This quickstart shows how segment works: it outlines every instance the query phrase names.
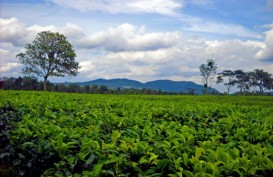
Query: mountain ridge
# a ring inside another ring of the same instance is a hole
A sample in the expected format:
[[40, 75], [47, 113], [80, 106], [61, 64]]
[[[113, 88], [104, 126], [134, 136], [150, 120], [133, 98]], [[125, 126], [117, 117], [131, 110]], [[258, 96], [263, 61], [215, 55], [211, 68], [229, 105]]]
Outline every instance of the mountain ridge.
[[[112, 89], [116, 89], [120, 88], [122, 89], [129, 88], [140, 89], [147, 88], [145, 89], [160, 90], [166, 92], [178, 92], [176, 93], [182, 92], [187, 93], [191, 90], [194, 90], [194, 93], [199, 94], [201, 94], [203, 89], [203, 85], [197, 84], [191, 81], [182, 81], [162, 80], [157, 80], [146, 82], [144, 83], [139, 81], [127, 79], [127, 78], [106, 79], [99, 78], [99, 79], [92, 80], [83, 82], [65, 82], [66, 85], [71, 84], [76, 84], [81, 86], [92, 85], [96, 85], [101, 86], [99, 85], [104, 85]], [[219, 93], [219, 91], [214, 88], [210, 88], [208, 92], [214, 92]]]

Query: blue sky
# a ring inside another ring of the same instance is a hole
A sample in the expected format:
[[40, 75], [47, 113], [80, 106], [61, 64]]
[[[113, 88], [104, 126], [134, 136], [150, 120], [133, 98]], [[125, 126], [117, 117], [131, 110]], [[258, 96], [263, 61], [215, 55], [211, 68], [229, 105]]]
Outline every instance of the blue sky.
[[125, 78], [134, 79], [144, 82], [156, 79], [187, 80], [202, 83], [198, 68], [206, 59], [213, 58], [218, 65], [218, 72], [227, 69], [241, 69], [248, 71], [257, 68], [263, 69], [273, 74], [273, 0], [160, 0], [47, 0], [0, 0], [0, 77], [9, 76], [19, 76], [21, 66], [15, 56], [19, 52], [23, 51], [25, 44], [31, 43], [37, 33], [45, 30], [56, 31], [65, 34], [75, 48], [77, 55], [77, 60], [81, 66], [80, 75], [74, 78], [50, 78], [51, 81], [83, 81], [101, 78]]

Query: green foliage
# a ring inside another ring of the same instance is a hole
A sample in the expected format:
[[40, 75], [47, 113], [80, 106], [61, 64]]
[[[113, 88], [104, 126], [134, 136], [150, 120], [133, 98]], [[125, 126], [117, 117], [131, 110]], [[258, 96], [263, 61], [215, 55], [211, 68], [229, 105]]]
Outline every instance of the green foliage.
[[114, 176], [152, 176], [156, 177], [203, 176], [270, 176], [273, 172], [273, 114], [272, 97], [208, 96], [172, 96], [116, 95], [98, 95], [10, 91], [0, 91], [0, 124], [1, 132], [0, 165], [10, 167], [17, 171], [18, 176], [99, 176], [103, 177]]
[[[227, 93], [229, 93], [231, 87], [236, 86], [240, 89], [240, 93], [246, 94], [247, 93], [258, 94], [256, 93], [263, 94], [265, 89], [269, 91], [273, 89], [273, 80], [272, 75], [260, 69], [255, 69], [254, 71], [246, 72], [242, 70], [237, 70], [233, 71], [229, 70], [225, 70], [218, 75], [216, 83], [224, 83], [224, 84], [227, 88]], [[259, 92], [256, 91], [256, 87], [259, 87]], [[252, 92], [250, 92], [251, 87], [253, 88]], [[224, 77], [226, 81], [225, 83], [224, 81]]]
[[217, 65], [213, 59], [208, 59], [206, 64], [201, 64], [199, 67], [204, 84], [204, 93], [208, 93], [207, 92], [209, 86], [209, 83], [213, 81], [211, 80], [215, 77], [217, 66]]
[[67, 40], [65, 36], [61, 34], [48, 31], [45, 31], [38, 33], [36, 38], [31, 44], [27, 44], [25, 48], [27, 50], [23, 53], [21, 53], [15, 56], [19, 58], [19, 62], [24, 65], [22, 72], [27, 75], [33, 75], [44, 78], [44, 90], [46, 90], [46, 85], [48, 77], [54, 77], [52, 76], [60, 77], [64, 77], [65, 75], [74, 76], [78, 75], [79, 64], [75, 60], [76, 55], [74, 50], [73, 50], [72, 46]]

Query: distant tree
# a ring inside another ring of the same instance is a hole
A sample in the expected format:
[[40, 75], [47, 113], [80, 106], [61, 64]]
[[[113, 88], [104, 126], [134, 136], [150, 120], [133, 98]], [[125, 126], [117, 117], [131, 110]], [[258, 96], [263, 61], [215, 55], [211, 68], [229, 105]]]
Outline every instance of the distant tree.
[[61, 92], [66, 92], [67, 88], [65, 84], [63, 83], [55, 85], [57, 86], [56, 89], [56, 91]]
[[218, 75], [217, 78], [216, 82], [217, 84], [225, 82], [224, 81], [224, 80], [222, 76], [220, 75]]
[[14, 87], [15, 84], [14, 83], [16, 78], [12, 77], [8, 78], [9, 77], [5, 77], [3, 78], [4, 82], [4, 89], [7, 90], [11, 90], [15, 89], [15, 85]]
[[91, 93], [95, 94], [98, 93], [99, 90], [98, 85], [92, 85], [91, 88]]
[[217, 75], [217, 79], [216, 83], [218, 84], [221, 83], [225, 83], [223, 84], [225, 85], [227, 89], [227, 93], [229, 94], [231, 87], [235, 85], [235, 73], [233, 71], [229, 70], [224, 70], [223, 72], [219, 73], [218, 77]]
[[14, 84], [14, 88], [15, 90], [19, 90], [22, 89], [23, 83], [23, 78], [21, 77], [19, 77], [15, 79]]
[[118, 94], [122, 93], [122, 91], [120, 87], [118, 87], [115, 91], [116, 94]]
[[22, 86], [23, 84], [22, 89], [25, 90], [38, 90], [38, 82], [37, 78], [31, 77], [23, 77]]
[[204, 93], [207, 93], [208, 89], [208, 86], [214, 77], [215, 77], [217, 66], [214, 60], [212, 59], [208, 59], [206, 64], [201, 64], [199, 68], [200, 70], [204, 85]]
[[101, 85], [99, 88], [99, 93], [103, 94], [108, 92], [109, 90], [107, 86], [105, 85]]
[[259, 87], [260, 93], [263, 93], [265, 89], [266, 90], [270, 90], [272, 89], [273, 79], [271, 77], [272, 75], [267, 72], [264, 71], [260, 69], [255, 69], [253, 73], [252, 74], [254, 77], [255, 78], [255, 82], [253, 84]]
[[39, 77], [44, 77], [44, 91], [48, 90], [47, 89], [47, 83], [48, 77], [54, 77], [52, 76], [60, 77], [64, 77], [65, 75], [74, 76], [78, 75], [79, 64], [75, 60], [76, 55], [73, 49], [71, 44], [69, 43], [64, 35], [58, 33], [54, 33], [49, 31], [45, 31], [40, 33], [39, 32], [32, 44], [27, 44], [25, 48], [26, 51], [17, 55], [19, 59], [20, 63], [24, 65], [22, 72], [27, 75], [35, 75]]
[[80, 92], [80, 86], [77, 84], [71, 84], [67, 86], [67, 91], [70, 92], [76, 93]]
[[142, 94], [151, 94], [152, 92], [152, 90], [147, 88], [142, 88], [142, 91], [141, 89]]
[[258, 82], [257, 77], [254, 71], [251, 71], [247, 73], [249, 78], [249, 83], [250, 89], [252, 86], [253, 90], [253, 93], [257, 92], [256, 91], [256, 87], [258, 83], [257, 80]]
[[241, 93], [245, 92], [250, 89], [251, 84], [250, 83], [250, 75], [246, 72], [245, 72], [242, 70], [236, 70], [235, 72], [234, 70], [236, 80], [234, 82], [240, 90], [240, 94]]
[[3, 89], [5, 84], [5, 81], [1, 79], [0, 80], [0, 89]]
[[195, 90], [197, 89], [191, 88], [187, 88], [188, 90], [188, 94], [191, 95], [195, 95]]
[[90, 86], [91, 85], [85, 85], [84, 87], [84, 91], [85, 93], [89, 93], [91, 89]]

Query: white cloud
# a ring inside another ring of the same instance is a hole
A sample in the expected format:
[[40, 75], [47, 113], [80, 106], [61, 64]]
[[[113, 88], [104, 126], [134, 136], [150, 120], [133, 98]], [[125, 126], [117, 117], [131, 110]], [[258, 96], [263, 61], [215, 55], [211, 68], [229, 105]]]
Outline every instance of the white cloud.
[[61, 29], [60, 28], [60, 32], [64, 34], [66, 36], [72, 39], [77, 39], [81, 38], [85, 36], [85, 34], [82, 29], [78, 26], [74, 24], [68, 23], [67, 22], [66, 26]]
[[216, 34], [229, 35], [233, 35], [239, 37], [253, 38], [257, 38], [258, 39], [263, 37], [259, 34], [251, 31], [240, 25], [234, 24], [219, 23], [215, 22], [205, 21], [201, 19], [195, 19], [193, 22], [189, 21], [190, 25], [191, 26], [183, 29], [196, 32], [202, 32]]
[[[256, 57], [260, 59], [269, 61], [273, 61], [273, 27], [272, 29], [266, 32], [265, 35], [266, 35], [265, 38], [264, 44], [261, 49], [256, 55]], [[273, 68], [272, 69], [273, 71]]]
[[31, 26], [27, 28], [25, 29], [27, 29], [29, 33], [38, 33], [42, 31], [56, 31], [58, 30], [54, 25], [44, 26], [35, 25]]
[[[6, 76], [14, 75], [14, 73], [18, 74], [19, 73], [18, 70], [21, 66], [21, 64], [17, 63], [7, 63], [5, 64], [0, 66], [0, 73], [4, 74]], [[8, 74], [10, 75], [7, 75]]]
[[112, 52], [104, 56], [105, 58], [103, 61], [114, 63], [118, 62], [120, 65], [120, 62], [124, 62], [129, 63], [135, 65], [140, 65], [140, 66], [152, 64], [163, 64], [167, 62], [171, 59], [171, 56], [168, 54], [174, 49], [170, 48], [166, 48], [168, 49], [164, 49], [145, 51], [134, 51], [116, 52]]
[[31, 43], [39, 32], [46, 31], [59, 32], [63, 34], [67, 37], [71, 39], [77, 39], [82, 37], [85, 35], [83, 31], [77, 26], [73, 24], [68, 23], [63, 27], [60, 28], [53, 25], [46, 26], [34, 25], [28, 27], [17, 19], [17, 18], [12, 17], [14, 18], [0, 18], [0, 40], [2, 43], [4, 42], [13, 44], [15, 46], [23, 46], [28, 43]]
[[249, 41], [233, 40], [228, 40], [222, 41], [216, 40], [214, 41], [207, 41], [207, 46], [205, 50], [205, 56], [210, 56], [210, 58], [213, 58], [219, 61], [219, 65], [222, 66], [238, 68], [239, 67], [250, 67], [251, 63], [255, 62], [255, 57], [256, 52], [260, 49], [263, 44], [260, 42]]
[[254, 57], [256, 53], [261, 47], [263, 44], [260, 42], [250, 41], [232, 40], [218, 41], [220, 40], [208, 41], [201, 39], [196, 39], [194, 40], [180, 37], [175, 45], [165, 48], [161, 48], [156, 50], [136, 51], [122, 51], [110, 52], [97, 58], [92, 59], [92, 65], [96, 66], [89, 70], [89, 73], [87, 69], [84, 73], [88, 73], [88, 79], [105, 78], [125, 78], [136, 79], [144, 82], [156, 79], [166, 79], [194, 81], [198, 83], [201, 83], [200, 73], [198, 68], [200, 64], [205, 62], [209, 57], [215, 60], [219, 67], [219, 72], [225, 69], [230, 69], [234, 70], [237, 69], [250, 70], [255, 69], [258, 65], [262, 70], [264, 65]]
[[91, 63], [93, 62], [89, 61], [82, 61], [84, 62], [80, 62], [79, 64], [81, 67], [79, 71], [82, 72], [87, 72], [94, 69], [96, 66]]
[[[0, 77], [6, 77], [4, 76], [11, 77], [17, 77], [19, 74], [21, 70], [21, 65], [19, 64], [17, 59], [15, 59], [15, 56], [18, 51], [21, 49], [15, 47], [12, 45], [6, 45], [6, 43], [4, 43], [4, 44], [0, 42]], [[4, 48], [6, 49], [3, 49]]]
[[97, 48], [106, 50], [111, 51], [129, 51], [155, 50], [161, 48], [166, 48], [175, 45], [178, 41], [177, 39], [181, 38], [181, 32], [152, 33], [144, 33], [144, 26], [139, 27], [139, 28], [130, 24], [123, 24], [114, 28], [112, 27], [106, 31], [102, 31], [97, 33], [93, 35], [87, 36], [81, 39], [78, 44], [83, 47], [92, 49], [93, 48]]
[[81, 28], [74, 24], [68, 23], [63, 27], [57, 27], [53, 25], [46, 26], [34, 25], [27, 28], [26, 29], [31, 33], [34, 35], [35, 35], [40, 32], [45, 31], [58, 32], [65, 35], [67, 37], [72, 40], [81, 38], [85, 35]]
[[148, 0], [150, 1], [144, 0], [106, 0], [102, 1], [98, 0], [80, 0], [76, 1], [72, 0], [48, 0], [50, 1], [61, 6], [72, 8], [85, 12], [90, 11], [101, 11], [111, 13], [154, 13], [166, 15], [176, 15], [176, 10], [182, 7], [182, 4], [175, 0]]
[[0, 55], [1, 57], [9, 54], [10, 52], [8, 50], [0, 49]]
[[132, 9], [136, 9], [136, 11], [141, 12], [151, 13], [155, 13], [167, 15], [176, 15], [175, 10], [176, 9], [181, 8], [182, 6], [181, 4], [172, 0], [148, 0], [150, 1], [144, 0], [136, 0], [138, 1], [128, 3], [127, 6]]
[[19, 22], [19, 20], [13, 17], [14, 18], [4, 19], [0, 18], [0, 41], [10, 42], [14, 44], [15, 45], [20, 45], [24, 44], [29, 34], [28, 30], [25, 27], [23, 23]]

